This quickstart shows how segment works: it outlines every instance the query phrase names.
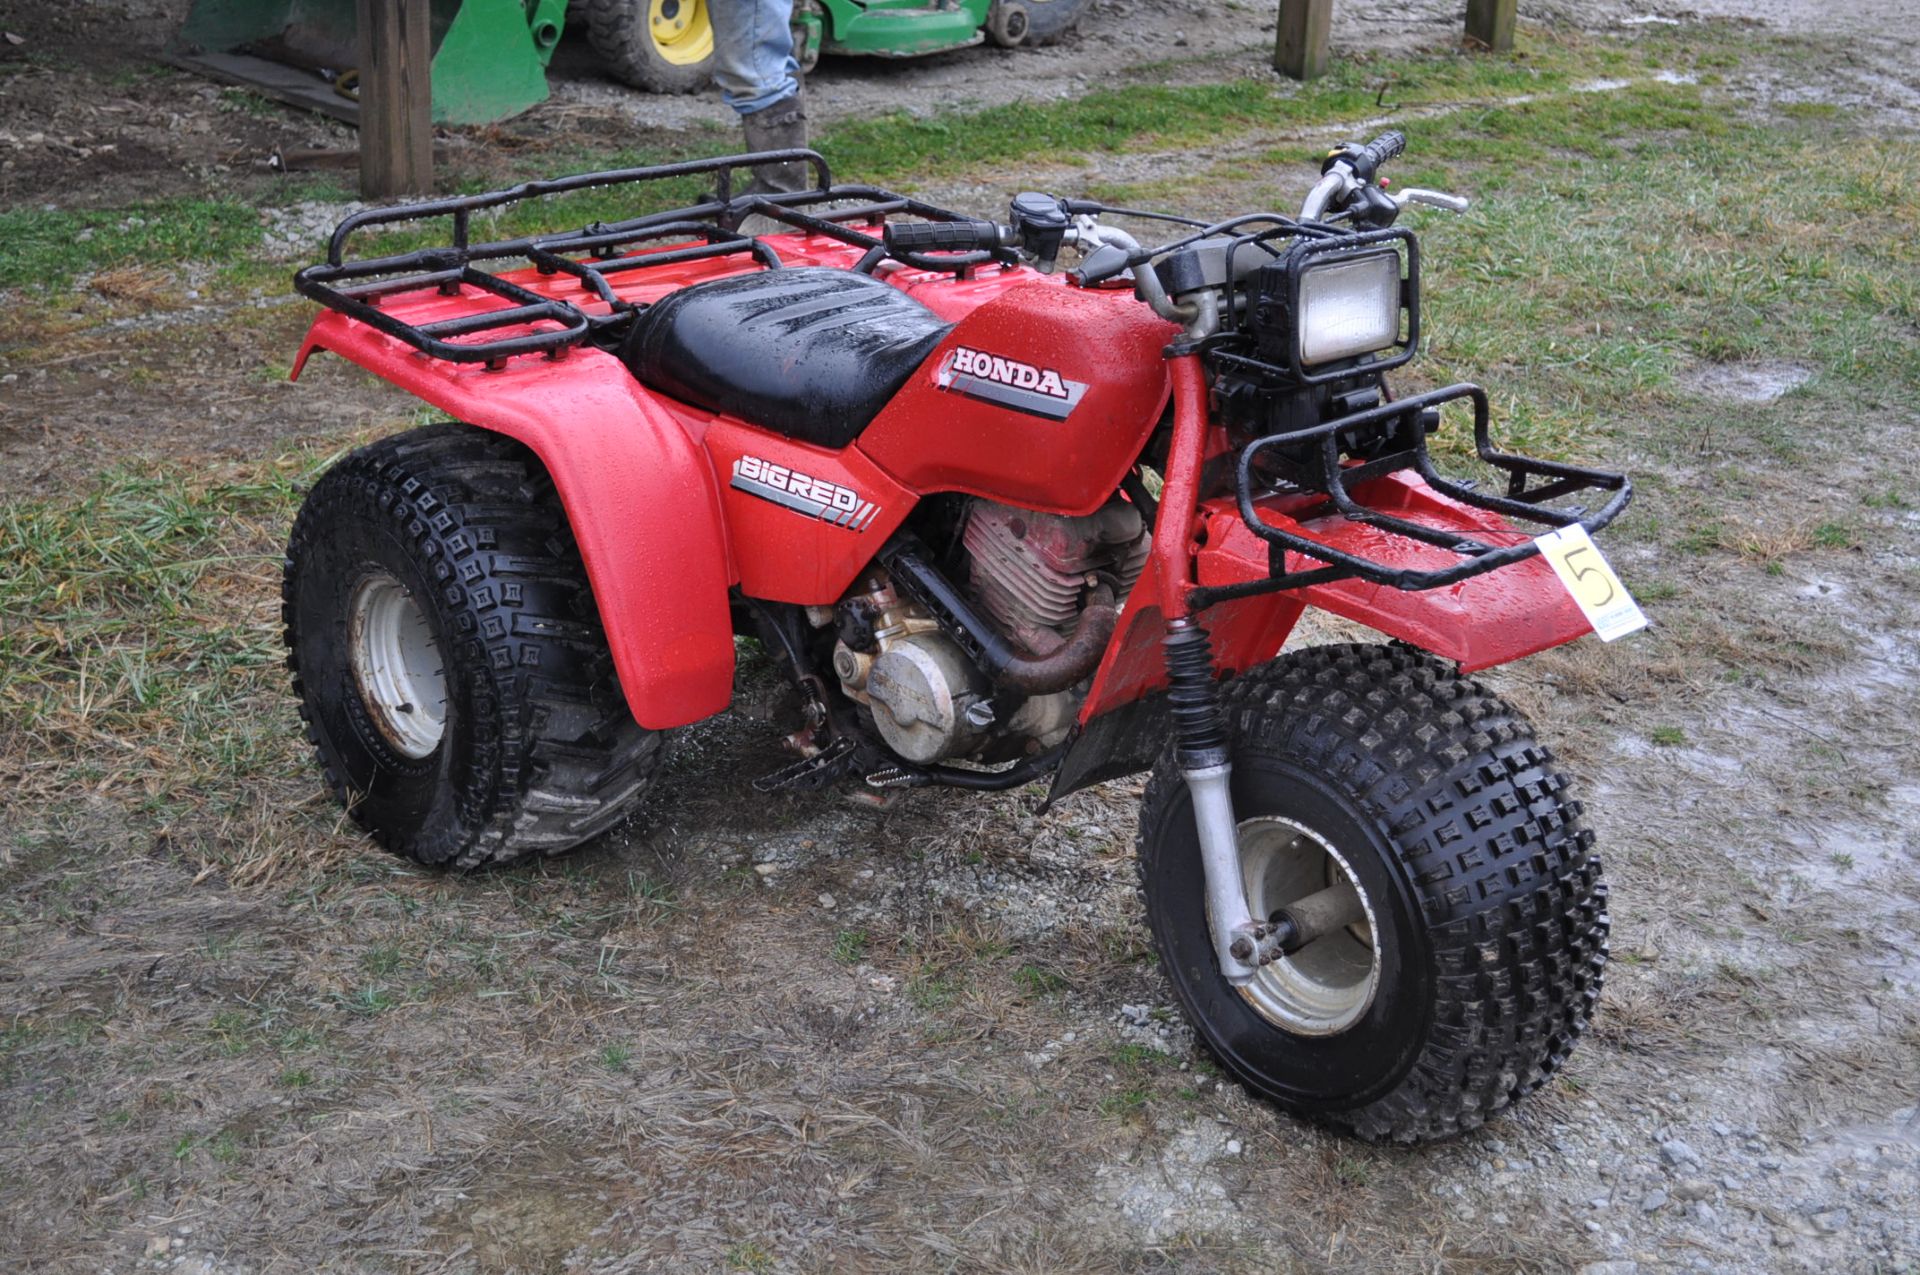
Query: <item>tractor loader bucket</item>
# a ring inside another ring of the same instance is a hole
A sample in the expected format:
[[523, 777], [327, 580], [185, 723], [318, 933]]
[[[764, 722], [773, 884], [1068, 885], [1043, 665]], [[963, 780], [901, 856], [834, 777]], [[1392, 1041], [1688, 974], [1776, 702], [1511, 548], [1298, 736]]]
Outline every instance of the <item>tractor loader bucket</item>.
[[[357, 25], [355, 0], [195, 0], [169, 51], [169, 61], [217, 80], [249, 86], [287, 103], [357, 122]], [[478, 124], [508, 118], [547, 98], [546, 67], [564, 24], [566, 0], [432, 0], [432, 119], [439, 124]]]

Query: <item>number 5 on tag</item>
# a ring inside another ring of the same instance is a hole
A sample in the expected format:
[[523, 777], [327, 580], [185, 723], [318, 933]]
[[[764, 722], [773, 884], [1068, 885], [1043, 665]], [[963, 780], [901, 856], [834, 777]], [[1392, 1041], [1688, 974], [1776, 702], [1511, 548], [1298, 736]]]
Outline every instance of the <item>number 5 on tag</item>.
[[1576, 524], [1541, 536], [1536, 539], [1542, 553], [1598, 635], [1605, 641], [1612, 641], [1647, 626], [1646, 617], [1583, 527]]

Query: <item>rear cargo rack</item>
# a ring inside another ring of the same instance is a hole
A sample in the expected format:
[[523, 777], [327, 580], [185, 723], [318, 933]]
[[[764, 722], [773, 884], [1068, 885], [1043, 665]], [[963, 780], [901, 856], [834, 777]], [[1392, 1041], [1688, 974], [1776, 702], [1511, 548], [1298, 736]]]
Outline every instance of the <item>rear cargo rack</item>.
[[[871, 261], [884, 251], [883, 239], [851, 228], [849, 222], [876, 222], [896, 213], [933, 221], [964, 221], [964, 215], [868, 185], [834, 185], [826, 160], [812, 150], [792, 149], [595, 173], [525, 183], [505, 190], [365, 210], [341, 220], [329, 240], [326, 261], [300, 270], [293, 281], [297, 292], [439, 360], [502, 367], [510, 357], [538, 353], [555, 359], [587, 339], [613, 340], [643, 307], [620, 298], [607, 276], [702, 259], [744, 255], [766, 270], [782, 267], [771, 246], [738, 230], [739, 223], [754, 213], [864, 250]], [[476, 243], [471, 238], [473, 215], [550, 195], [691, 177], [712, 176], [714, 193], [696, 204], [558, 233]], [[450, 244], [355, 260], [346, 253], [353, 235], [371, 227], [442, 221], [450, 222]], [[383, 300], [428, 290], [457, 297], [466, 286], [508, 302], [504, 307], [425, 323], [409, 322], [382, 308]], [[772, 163], [805, 163], [814, 173], [813, 189], [776, 195], [732, 194], [733, 170]], [[522, 261], [545, 275], [565, 274], [579, 281], [593, 298], [592, 308], [547, 296], [479, 267], [481, 263]], [[919, 268], [955, 269], [956, 260], [897, 253], [893, 256]], [[638, 249], [678, 240], [698, 240], [644, 251]]]
[[[1541, 549], [1531, 536], [1515, 544], [1495, 545], [1455, 528], [1427, 525], [1370, 508], [1353, 497], [1355, 487], [1397, 471], [1414, 471], [1433, 491], [1463, 506], [1553, 530], [1577, 525], [1592, 533], [1611, 523], [1632, 499], [1632, 486], [1624, 474], [1504, 453], [1491, 444], [1487, 392], [1473, 383], [1457, 385], [1393, 401], [1314, 426], [1254, 439], [1240, 450], [1234, 471], [1238, 510], [1250, 531], [1270, 545], [1271, 576], [1262, 580], [1199, 588], [1192, 599], [1196, 608], [1239, 597], [1360, 578], [1407, 592], [1440, 588], [1535, 557]], [[1426, 571], [1374, 560], [1274, 525], [1262, 517], [1258, 502], [1268, 494], [1321, 494], [1325, 500], [1291, 519], [1297, 525], [1317, 517], [1333, 515], [1458, 555], [1460, 562]], [[1474, 482], [1451, 479], [1437, 471], [1427, 446], [1427, 414], [1462, 399], [1472, 403], [1475, 453], [1480, 461], [1506, 476], [1502, 494], [1479, 490]], [[1343, 459], [1342, 442], [1361, 430], [1398, 421], [1404, 425], [1398, 436], [1414, 440], [1404, 449], [1358, 463]], [[1277, 486], [1260, 474], [1256, 464], [1267, 452], [1314, 452], [1318, 467], [1290, 466], [1292, 480]], [[1598, 510], [1545, 503], [1583, 491], [1612, 493]], [[1257, 361], [1215, 350], [1209, 357], [1262, 369]], [[1326, 565], [1290, 570], [1288, 551]], [[1499, 534], [1526, 534], [1517, 527]]]

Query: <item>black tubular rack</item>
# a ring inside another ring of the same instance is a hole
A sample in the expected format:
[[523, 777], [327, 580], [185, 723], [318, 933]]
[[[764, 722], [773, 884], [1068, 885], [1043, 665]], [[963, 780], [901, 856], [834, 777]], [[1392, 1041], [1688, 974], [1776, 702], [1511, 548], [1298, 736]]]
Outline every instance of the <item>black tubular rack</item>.
[[[1196, 607], [1245, 596], [1357, 578], [1410, 592], [1443, 587], [1517, 563], [1541, 552], [1532, 537], [1510, 545], [1492, 545], [1460, 531], [1425, 525], [1363, 505], [1352, 497], [1353, 487], [1395, 471], [1412, 470], [1433, 490], [1466, 506], [1545, 528], [1580, 526], [1593, 533], [1613, 521], [1632, 499], [1631, 481], [1623, 474], [1510, 454], [1495, 449], [1490, 438], [1488, 397], [1479, 385], [1459, 384], [1427, 393], [1395, 400], [1312, 427], [1256, 438], [1239, 451], [1234, 471], [1238, 510], [1251, 531], [1269, 544], [1272, 570], [1268, 579], [1195, 590]], [[1256, 500], [1273, 489], [1255, 467], [1262, 454], [1278, 450], [1298, 453], [1309, 446], [1317, 453], [1318, 471], [1307, 482], [1282, 489], [1282, 494], [1317, 493], [1326, 501], [1301, 512], [1296, 521], [1333, 514], [1459, 555], [1456, 564], [1424, 570], [1375, 561], [1277, 527], [1262, 518]], [[1505, 491], [1495, 494], [1438, 473], [1427, 447], [1423, 414], [1460, 400], [1470, 401], [1474, 418], [1474, 444], [1478, 460], [1506, 476]], [[1343, 462], [1341, 438], [1400, 418], [1411, 446], [1361, 463]], [[1580, 505], [1557, 507], [1546, 503], [1584, 490], [1611, 493], [1601, 508], [1591, 511]], [[1216, 349], [1208, 357], [1244, 368], [1283, 374], [1283, 369]], [[1289, 571], [1287, 550], [1326, 565]]]
[[[931, 221], [963, 221], [963, 215], [868, 185], [834, 185], [826, 160], [811, 150], [791, 149], [531, 181], [505, 190], [365, 210], [341, 220], [331, 236], [325, 261], [300, 270], [293, 281], [299, 293], [440, 360], [500, 367], [512, 356], [538, 353], [557, 358], [586, 339], [611, 339], [642, 308], [620, 298], [608, 282], [609, 275], [702, 259], [744, 254], [768, 270], [783, 265], [771, 246], [736, 229], [747, 216], [755, 214], [865, 250], [860, 267], [869, 269], [886, 252], [882, 239], [846, 225], [901, 214]], [[471, 235], [473, 215], [547, 195], [705, 175], [715, 180], [710, 197], [683, 207], [547, 235], [474, 243]], [[405, 322], [380, 307], [384, 298], [429, 288], [454, 296], [465, 285], [510, 303], [504, 307], [421, 324]], [[450, 244], [372, 258], [349, 258], [346, 247], [357, 230], [449, 219]], [[533, 291], [479, 267], [481, 263], [522, 260], [547, 275], [566, 274], [580, 281], [606, 310], [598, 313]], [[813, 189], [778, 195], [732, 194], [733, 170], [771, 163], [805, 163], [815, 175]], [[889, 255], [921, 269], [962, 270], [994, 256], [988, 252], [936, 257], [896, 252]], [[691, 238], [704, 241], [626, 256], [645, 244]], [[492, 333], [492, 339], [457, 340]]]

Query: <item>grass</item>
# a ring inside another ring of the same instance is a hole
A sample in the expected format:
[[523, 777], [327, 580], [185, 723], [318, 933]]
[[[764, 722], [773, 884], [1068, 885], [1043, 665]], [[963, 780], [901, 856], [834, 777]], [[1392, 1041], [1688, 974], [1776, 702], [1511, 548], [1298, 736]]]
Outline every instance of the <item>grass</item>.
[[[1159, 68], [1142, 68], [1143, 82], [1102, 89], [1069, 101], [1015, 102], [972, 113], [919, 117], [901, 111], [840, 124], [820, 140], [818, 147], [839, 172], [860, 180], [905, 185], [961, 175], [978, 166], [998, 169], [1028, 161], [1126, 150], [1178, 148], [1269, 129], [1283, 119], [1290, 130], [1462, 102], [1566, 90], [1585, 79], [1643, 68], [1664, 44], [1637, 53], [1605, 41], [1540, 39], [1531, 43], [1519, 57], [1498, 58], [1452, 53], [1397, 58], [1342, 57], [1326, 76], [1303, 85], [1263, 77], [1219, 84], [1169, 85], [1144, 80]], [[1287, 162], [1304, 160], [1310, 148], [1304, 145]]]
[[61, 289], [78, 274], [160, 262], [215, 261], [249, 252], [261, 242], [261, 225], [256, 210], [229, 198], [184, 198], [141, 202], [110, 209], [76, 210], [25, 208], [0, 211], [0, 288]]
[[[1920, 146], [1899, 145], [1843, 163], [1831, 181], [1807, 182], [1826, 150], [1823, 136], [1741, 122], [1698, 85], [1652, 84], [1612, 93], [1579, 95], [1409, 125], [1411, 163], [1404, 179], [1482, 193], [1481, 209], [1459, 223], [1433, 223], [1425, 236], [1431, 379], [1478, 379], [1499, 389], [1525, 371], [1529, 400], [1497, 404], [1511, 443], [1559, 454], [1579, 453], [1586, 423], [1635, 409], [1676, 419], [1673, 434], [1721, 448], [1746, 446], [1747, 439], [1704, 433], [1723, 417], [1724, 406], [1687, 395], [1675, 378], [1690, 363], [1786, 358], [1811, 364], [1823, 375], [1804, 394], [1846, 397], [1861, 388], [1910, 404], [1920, 403], [1920, 362], [1914, 359], [1914, 323], [1920, 315], [1920, 214], [1891, 193], [1920, 177]], [[1786, 404], [1755, 409], [1751, 436], [1779, 452], [1799, 446], [1792, 432], [1769, 433], [1769, 415], [1797, 410]]]
[[384, 986], [376, 984], [366, 984], [349, 993], [337, 994], [335, 999], [341, 1008], [354, 1015], [369, 1017], [380, 1015], [393, 1007], [396, 1002], [392, 993]]
[[865, 959], [870, 943], [869, 935], [863, 930], [853, 929], [843, 929], [836, 934], [831, 949], [832, 958], [837, 962], [844, 965], [856, 965]]
[[1027, 962], [1015, 970], [1013, 977], [1016, 986], [1023, 995], [1032, 998], [1044, 997], [1064, 990], [1070, 985], [1065, 975], [1052, 968]]
[[314, 792], [295, 719], [289, 713], [276, 603], [278, 551], [301, 489], [326, 458], [295, 451], [274, 460], [209, 473], [188, 467], [110, 471], [88, 492], [0, 504], [0, 648], [0, 771], [21, 798], [59, 793], [80, 785], [135, 794], [131, 802], [160, 828], [194, 826], [203, 847], [221, 846], [258, 862], [266, 829], [281, 828]]

